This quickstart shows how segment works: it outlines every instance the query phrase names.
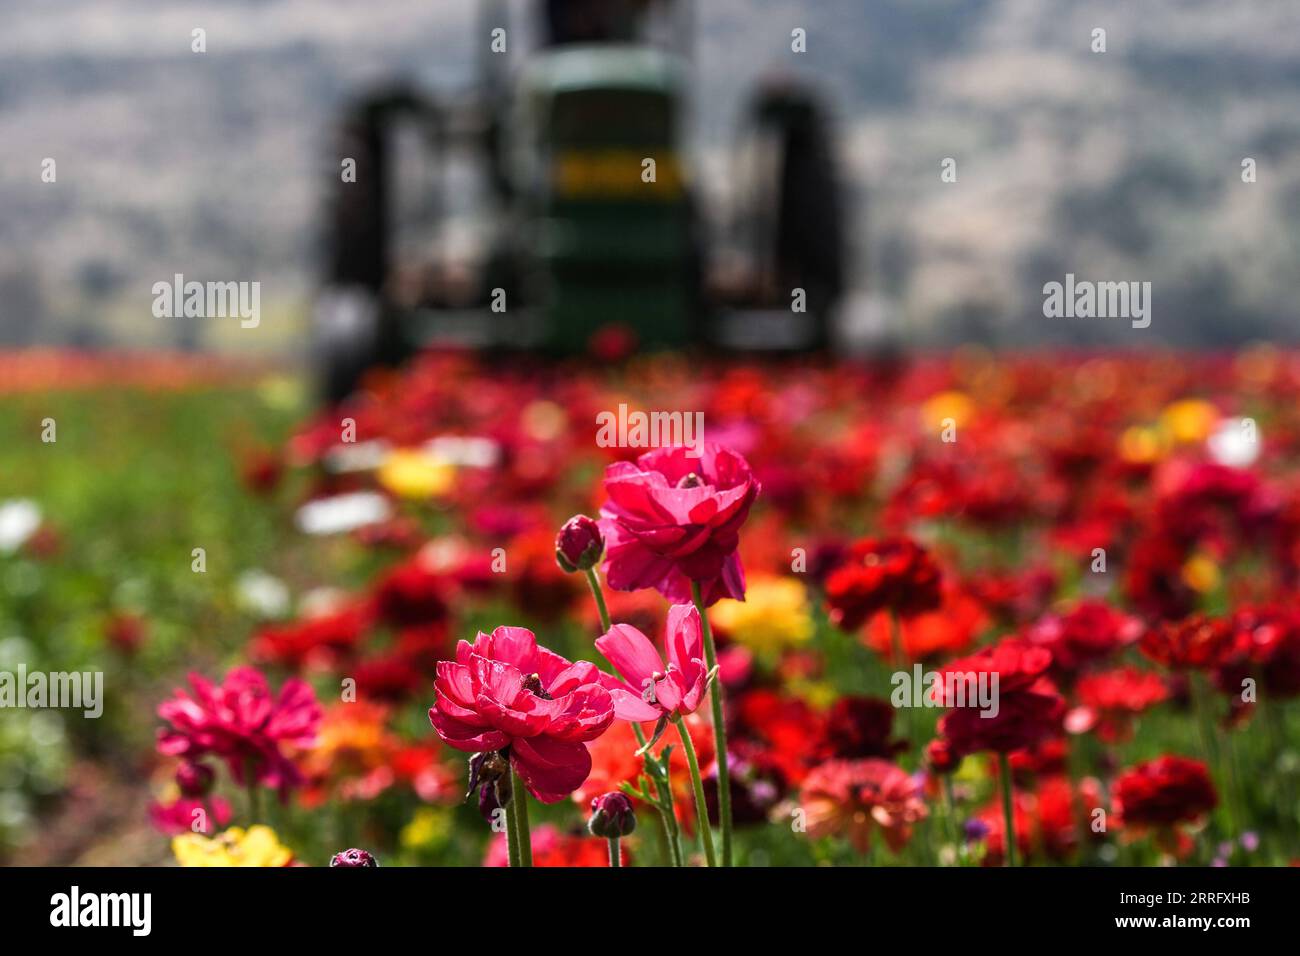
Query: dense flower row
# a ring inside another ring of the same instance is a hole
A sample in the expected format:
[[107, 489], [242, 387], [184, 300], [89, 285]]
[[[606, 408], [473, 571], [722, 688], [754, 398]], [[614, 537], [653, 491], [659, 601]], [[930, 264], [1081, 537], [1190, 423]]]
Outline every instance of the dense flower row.
[[[261, 452], [245, 469], [250, 491], [274, 496], [285, 465], [311, 475], [308, 506], [384, 568], [362, 591], [313, 595], [298, 618], [252, 635], [250, 660], [287, 676], [276, 695], [260, 671], [237, 667], [219, 685], [200, 678], [161, 707], [160, 754], [176, 759], [174, 795], [153, 809], [183, 859], [218, 859], [253, 828], [199, 853], [194, 847], [238, 815], [214, 786], [218, 763], [257, 816], [263, 786], [308, 815], [325, 803], [366, 808], [395, 797], [412, 817], [397, 842], [409, 847], [422, 805], [450, 807], [473, 795], [487, 863], [743, 863], [772, 852], [761, 828], [807, 847], [803, 859], [977, 863], [1174, 858], [1238, 863], [1263, 846], [1274, 863], [1297, 855], [1288, 702], [1300, 692], [1300, 614], [1291, 607], [1300, 569], [1300, 498], [1298, 494], [1300, 362], [1263, 349], [1230, 358], [1180, 362], [1110, 358], [999, 361], [979, 353], [907, 366], [690, 366], [666, 357], [621, 369], [490, 370], [465, 357], [427, 356], [305, 428], [287, 450]], [[704, 412], [708, 440], [701, 448], [603, 449], [594, 440], [596, 413], [623, 404]], [[1262, 796], [1242, 780], [1245, 761], [1280, 771]], [[388, 851], [394, 833], [356, 823], [346, 837]], [[532, 827], [528, 801], [555, 808]], [[409, 718], [416, 707], [429, 713], [422, 735]], [[992, 688], [994, 708], [976, 702], [976, 687]], [[342, 700], [322, 703], [341, 680]], [[923, 694], [899, 698], [914, 679]]]

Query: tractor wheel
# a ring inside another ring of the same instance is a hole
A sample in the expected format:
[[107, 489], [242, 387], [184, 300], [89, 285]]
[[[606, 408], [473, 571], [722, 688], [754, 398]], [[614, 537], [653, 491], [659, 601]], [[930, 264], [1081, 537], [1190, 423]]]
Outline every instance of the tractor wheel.
[[[388, 279], [392, 230], [391, 205], [390, 134], [395, 121], [402, 115], [418, 114], [427, 107], [416, 95], [401, 87], [373, 92], [359, 99], [346, 113], [337, 131], [328, 166], [330, 178], [325, 243], [325, 276], [312, 318], [319, 390], [324, 399], [335, 402], [347, 395], [370, 365], [396, 362], [405, 357], [392, 311], [384, 306], [384, 287]], [[356, 165], [350, 174], [339, 164], [347, 159]]]
[[749, 114], [758, 149], [765, 157], [757, 182], [751, 182], [750, 213], [754, 225], [750, 231], [763, 294], [773, 297], [772, 305], [789, 305], [793, 288], [805, 291], [807, 314], [813, 319], [812, 348], [823, 349], [830, 345], [830, 313], [843, 288], [845, 268], [843, 212], [829, 124], [813, 92], [788, 84], [765, 87], [756, 97]]

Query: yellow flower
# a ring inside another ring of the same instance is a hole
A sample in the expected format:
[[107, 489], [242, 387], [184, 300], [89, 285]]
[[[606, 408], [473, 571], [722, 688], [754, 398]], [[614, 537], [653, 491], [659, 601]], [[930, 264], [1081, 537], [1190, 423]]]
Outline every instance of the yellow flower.
[[806, 642], [813, 634], [813, 623], [808, 606], [806, 590], [802, 583], [792, 578], [757, 575], [748, 585], [744, 602], [727, 599], [720, 600], [710, 611], [713, 623], [722, 628], [734, 639], [760, 653], [775, 653], [785, 648]]
[[1210, 435], [1219, 419], [1219, 412], [1211, 403], [1197, 399], [1185, 399], [1169, 404], [1161, 414], [1161, 425], [1177, 442], [1186, 444], [1202, 442]]
[[451, 490], [455, 476], [455, 468], [443, 459], [423, 449], [399, 449], [391, 452], [377, 471], [377, 480], [385, 489], [400, 497], [410, 499], [424, 499], [443, 495]]
[[1122, 433], [1119, 444], [1119, 454], [1124, 461], [1133, 464], [1149, 464], [1166, 456], [1168, 449], [1168, 440], [1165, 434], [1158, 429], [1136, 425], [1128, 428]]
[[972, 417], [975, 410], [975, 402], [966, 394], [959, 391], [946, 391], [933, 395], [923, 403], [920, 410], [922, 422], [928, 431], [936, 431], [944, 427], [947, 419], [951, 419], [955, 427], [963, 427]]
[[1186, 561], [1181, 570], [1182, 579], [1190, 589], [1202, 594], [1208, 593], [1217, 589], [1221, 581], [1221, 576], [1219, 568], [1215, 561], [1207, 555], [1197, 554], [1192, 556]]
[[423, 807], [416, 810], [410, 822], [402, 828], [399, 837], [401, 846], [409, 851], [435, 847], [445, 841], [451, 830], [451, 822], [446, 811], [429, 807]]
[[280, 844], [274, 830], [264, 825], [254, 825], [246, 830], [239, 827], [233, 827], [211, 838], [195, 833], [179, 835], [172, 839], [173, 853], [182, 867], [280, 867], [288, 865], [293, 857], [293, 852]]

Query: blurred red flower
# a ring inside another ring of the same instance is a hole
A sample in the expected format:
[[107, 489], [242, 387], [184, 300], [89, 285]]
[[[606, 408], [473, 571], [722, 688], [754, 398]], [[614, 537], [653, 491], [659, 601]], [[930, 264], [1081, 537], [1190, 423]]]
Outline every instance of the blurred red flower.
[[[553, 868], [560, 867], [607, 867], [609, 863], [608, 841], [602, 838], [564, 833], [552, 824], [541, 824], [532, 828], [531, 839], [533, 866]], [[484, 867], [508, 867], [508, 851], [505, 834], [501, 834], [490, 843], [483, 863]], [[620, 840], [619, 845], [622, 865], [631, 865], [632, 857], [625, 840]]]
[[826, 581], [825, 589], [831, 620], [845, 630], [854, 631], [878, 612], [887, 610], [900, 618], [908, 618], [938, 608], [942, 599], [940, 570], [926, 550], [908, 537], [862, 539], [851, 546], [843, 564], [831, 572]]
[[1170, 692], [1165, 680], [1159, 675], [1129, 667], [1086, 675], [1078, 681], [1075, 690], [1079, 704], [1066, 715], [1066, 728], [1073, 733], [1085, 733], [1096, 729], [1099, 738], [1108, 743], [1122, 742], [1131, 738], [1133, 730], [1133, 718], [1154, 705], [1168, 699]]
[[1234, 633], [1230, 621], [1196, 614], [1175, 622], [1163, 622], [1150, 627], [1141, 638], [1139, 645], [1141, 651], [1149, 658], [1174, 670], [1204, 670], [1213, 668], [1224, 662], [1233, 649]]
[[1052, 673], [1062, 678], [1071, 677], [1083, 666], [1104, 659], [1137, 640], [1142, 635], [1142, 623], [1137, 619], [1119, 611], [1100, 601], [1084, 600], [1067, 612], [1048, 614], [1026, 629], [1023, 636], [1030, 644], [1046, 648], [1052, 655]]
[[1218, 796], [1204, 763], [1175, 755], [1165, 755], [1125, 770], [1114, 782], [1112, 793], [1113, 805], [1121, 826], [1131, 831], [1131, 836], [1136, 836], [1148, 830], [1155, 830], [1159, 846], [1181, 856], [1190, 848], [1187, 839], [1175, 829], [1180, 823], [1194, 823], [1214, 809], [1218, 802]]
[[[1005, 639], [997, 645], [982, 649], [972, 656], [951, 662], [942, 669], [945, 680], [941, 704], [952, 709], [939, 721], [939, 731], [959, 756], [986, 750], [1005, 753], [1030, 747], [1043, 738], [1058, 732], [1064, 705], [1053, 684], [1044, 676], [1051, 663], [1051, 652], [1016, 639]], [[985, 709], [975, 699], [974, 688], [981, 680], [986, 687], [995, 706]], [[949, 687], [949, 676], [967, 682], [965, 706], [958, 706], [956, 682]]]
[[807, 833], [814, 838], [833, 835], [847, 838], [858, 853], [865, 854], [869, 850], [872, 831], [877, 828], [892, 852], [898, 853], [910, 840], [913, 825], [928, 815], [916, 780], [895, 764], [877, 757], [854, 761], [830, 760], [815, 767], [804, 781], [800, 793], [799, 803], [806, 814]]

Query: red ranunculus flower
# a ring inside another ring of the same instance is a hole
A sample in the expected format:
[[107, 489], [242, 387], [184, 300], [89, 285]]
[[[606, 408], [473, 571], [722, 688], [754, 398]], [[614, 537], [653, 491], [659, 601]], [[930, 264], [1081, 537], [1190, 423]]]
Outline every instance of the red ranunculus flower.
[[[1016, 639], [1006, 639], [969, 657], [951, 662], [941, 671], [945, 679], [941, 704], [952, 709], [939, 722], [939, 731], [959, 757], [982, 750], [1006, 753], [1025, 748], [1058, 731], [1064, 704], [1053, 684], [1044, 676], [1051, 663], [1051, 652]], [[957, 683], [952, 685], [953, 697], [948, 696], [948, 674], [966, 680], [965, 706], [958, 706]], [[994, 701], [992, 707], [982, 708], [976, 698], [975, 690], [981, 680]]]
[[880, 698], [857, 696], [848, 696], [837, 699], [827, 712], [824, 731], [825, 743], [833, 756], [841, 758], [891, 757], [908, 747], [905, 741], [890, 739], [895, 710], [888, 701]]
[[826, 594], [832, 621], [846, 630], [854, 631], [879, 611], [887, 610], [904, 619], [938, 608], [942, 601], [940, 570], [926, 551], [908, 537], [879, 539], [864, 539], [852, 545], [844, 563], [830, 574], [826, 582]]
[[685, 447], [659, 449], [640, 456], [635, 464], [620, 461], [608, 466], [603, 484], [610, 500], [601, 510], [601, 527], [606, 543], [605, 575], [611, 587], [620, 590], [654, 588], [675, 604], [691, 601], [691, 582], [699, 583], [706, 605], [725, 597], [744, 599], [745, 579], [737, 551], [739, 531], [760, 488], [743, 456], [713, 443], [704, 443], [700, 458], [691, 457]]
[[414, 557], [390, 569], [379, 582], [374, 591], [374, 606], [378, 616], [384, 621], [395, 626], [413, 626], [431, 623], [444, 619], [447, 611], [445, 578], [436, 568], [432, 567], [422, 554], [417, 553]]
[[591, 769], [591, 758], [584, 742], [596, 738], [608, 728], [615, 715], [610, 692], [599, 684], [599, 670], [587, 661], [572, 662], [538, 645], [532, 632], [520, 627], [498, 627], [490, 634], [479, 633], [474, 643], [459, 641], [455, 661], [437, 663], [436, 704], [429, 712], [430, 720], [441, 739], [455, 749], [471, 753], [497, 751], [507, 758], [529, 791], [544, 804], [557, 802], [582, 785]]
[[865, 854], [870, 848], [871, 831], [877, 827], [892, 852], [898, 853], [910, 839], [913, 825], [928, 815], [917, 782], [903, 770], [885, 759], [869, 758], [855, 761], [831, 760], [816, 766], [804, 781], [801, 789], [800, 804], [807, 813], [807, 833], [814, 838], [832, 835], [847, 837], [857, 852]]
[[708, 669], [705, 665], [700, 615], [692, 604], [672, 605], [668, 613], [666, 637], [668, 663], [666, 667], [653, 643], [641, 632], [630, 625], [618, 624], [595, 642], [598, 650], [612, 663], [628, 684], [609, 675], [601, 675], [602, 684], [610, 691], [616, 715], [621, 719], [639, 722], [657, 720], [664, 716], [671, 719], [694, 712], [702, 704], [708, 681]]
[[1047, 614], [1025, 630], [1024, 635], [1028, 643], [1047, 648], [1052, 653], [1052, 671], [1063, 678], [1071, 676], [1084, 665], [1103, 659], [1138, 639], [1142, 632], [1140, 621], [1099, 601], [1088, 600], [1082, 602], [1067, 612]]
[[1211, 669], [1219, 665], [1231, 654], [1235, 641], [1233, 628], [1228, 620], [1211, 618], [1196, 614], [1176, 622], [1166, 622], [1150, 628], [1141, 638], [1139, 648], [1147, 657], [1174, 670]]
[[1127, 740], [1132, 736], [1133, 718], [1152, 706], [1167, 699], [1170, 695], [1169, 687], [1160, 675], [1127, 667], [1114, 670], [1084, 675], [1075, 687], [1079, 704], [1066, 716], [1066, 728], [1073, 733], [1086, 733], [1096, 728], [1101, 740], [1111, 743]]
[[250, 771], [255, 782], [281, 790], [281, 796], [302, 781], [301, 773], [285, 748], [305, 748], [314, 744], [323, 712], [309, 684], [293, 677], [285, 682], [277, 699], [273, 697], [265, 677], [252, 667], [239, 667], [231, 670], [220, 687], [193, 672], [189, 676], [194, 696], [181, 689], [158, 707], [158, 714], [172, 726], [159, 731], [158, 748], [162, 754], [195, 760], [211, 754], [224, 760], [236, 782], [244, 784]]
[[1176, 824], [1194, 822], [1212, 810], [1218, 803], [1217, 794], [1204, 763], [1175, 755], [1166, 755], [1139, 764], [1123, 772], [1114, 783], [1112, 794], [1114, 807], [1122, 825], [1139, 833], [1147, 829], [1155, 829], [1159, 844], [1175, 853], [1187, 849], [1186, 841], [1178, 839]]

